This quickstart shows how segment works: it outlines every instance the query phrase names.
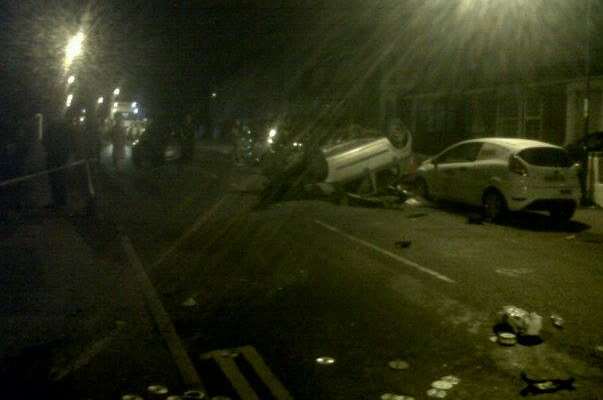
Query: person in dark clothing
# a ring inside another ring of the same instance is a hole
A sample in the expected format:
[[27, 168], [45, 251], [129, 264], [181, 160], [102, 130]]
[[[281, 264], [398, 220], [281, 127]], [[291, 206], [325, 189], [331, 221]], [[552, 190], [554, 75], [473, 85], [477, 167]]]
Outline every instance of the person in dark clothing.
[[195, 126], [193, 122], [192, 114], [187, 114], [184, 122], [180, 129], [179, 135], [179, 139], [181, 144], [182, 152], [182, 160], [185, 162], [191, 162], [194, 156], [195, 144]]
[[[68, 114], [62, 118], [57, 119], [51, 122], [48, 127], [43, 138], [43, 143], [46, 150], [46, 163], [49, 170], [64, 166], [68, 161], [72, 153], [73, 127]], [[53, 204], [52, 205], [57, 208], [65, 207], [67, 204], [67, 173], [65, 169], [49, 173], [49, 179]]]

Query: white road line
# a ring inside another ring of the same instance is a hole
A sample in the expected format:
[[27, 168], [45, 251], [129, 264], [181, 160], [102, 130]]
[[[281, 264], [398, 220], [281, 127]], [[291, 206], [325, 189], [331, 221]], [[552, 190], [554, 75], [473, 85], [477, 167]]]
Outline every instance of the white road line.
[[339, 234], [350, 240], [363, 245], [382, 254], [424, 273], [428, 274], [436, 278], [449, 283], [456, 283], [455, 281], [446, 276], [428, 268], [422, 266], [414, 262], [403, 257], [381, 248], [371, 243], [342, 231], [339, 229], [323, 222], [319, 220], [315, 220], [314, 222], [331, 231]]

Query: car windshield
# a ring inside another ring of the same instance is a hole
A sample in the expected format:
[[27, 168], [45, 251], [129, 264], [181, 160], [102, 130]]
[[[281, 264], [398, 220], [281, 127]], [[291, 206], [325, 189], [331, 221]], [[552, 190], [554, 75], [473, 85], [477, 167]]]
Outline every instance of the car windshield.
[[521, 151], [518, 155], [529, 164], [542, 167], [560, 167], [564, 168], [572, 166], [572, 162], [566, 150], [562, 149], [546, 147], [542, 147], [540, 148], [531, 148]]
[[[0, 397], [7, 399], [408, 400], [418, 399], [507, 400], [603, 399], [603, 166], [589, 134], [603, 132], [603, 0], [0, 0]], [[558, 147], [568, 145], [575, 167]]]

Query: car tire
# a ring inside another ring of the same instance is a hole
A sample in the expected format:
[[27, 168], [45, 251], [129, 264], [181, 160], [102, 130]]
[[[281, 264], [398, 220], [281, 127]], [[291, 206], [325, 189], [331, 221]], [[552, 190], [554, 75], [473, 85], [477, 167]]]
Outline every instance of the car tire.
[[432, 200], [432, 196], [431, 196], [427, 182], [424, 178], [417, 178], [415, 182], [416, 191], [419, 196], [426, 200]]
[[487, 221], [496, 222], [500, 221], [505, 215], [508, 211], [507, 205], [503, 195], [496, 190], [490, 189], [485, 192], [482, 198], [482, 202], [484, 214], [484, 216]]
[[554, 223], [565, 223], [572, 219], [576, 209], [576, 205], [562, 205], [551, 208], [549, 211], [551, 218]]

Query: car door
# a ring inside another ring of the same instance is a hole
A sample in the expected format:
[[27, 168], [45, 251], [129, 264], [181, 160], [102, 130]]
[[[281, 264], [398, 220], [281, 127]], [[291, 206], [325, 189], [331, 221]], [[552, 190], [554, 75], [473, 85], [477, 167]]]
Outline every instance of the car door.
[[468, 204], [481, 205], [482, 200], [482, 196], [486, 188], [492, 185], [503, 185], [507, 178], [508, 174], [508, 161], [511, 154], [510, 150], [497, 144], [485, 142], [478, 153], [474, 168], [472, 170], [472, 175], [469, 179]]
[[436, 192], [440, 198], [458, 201], [462, 201], [465, 197], [468, 184], [467, 178], [482, 144], [481, 142], [470, 142], [460, 144], [451, 148], [435, 159], [435, 180]]
[[450, 176], [449, 183], [450, 198], [455, 201], [472, 204], [472, 196], [475, 190], [476, 184], [475, 164], [477, 156], [483, 144], [482, 142], [471, 142], [462, 144], [459, 146], [457, 159], [449, 165], [448, 175]]

